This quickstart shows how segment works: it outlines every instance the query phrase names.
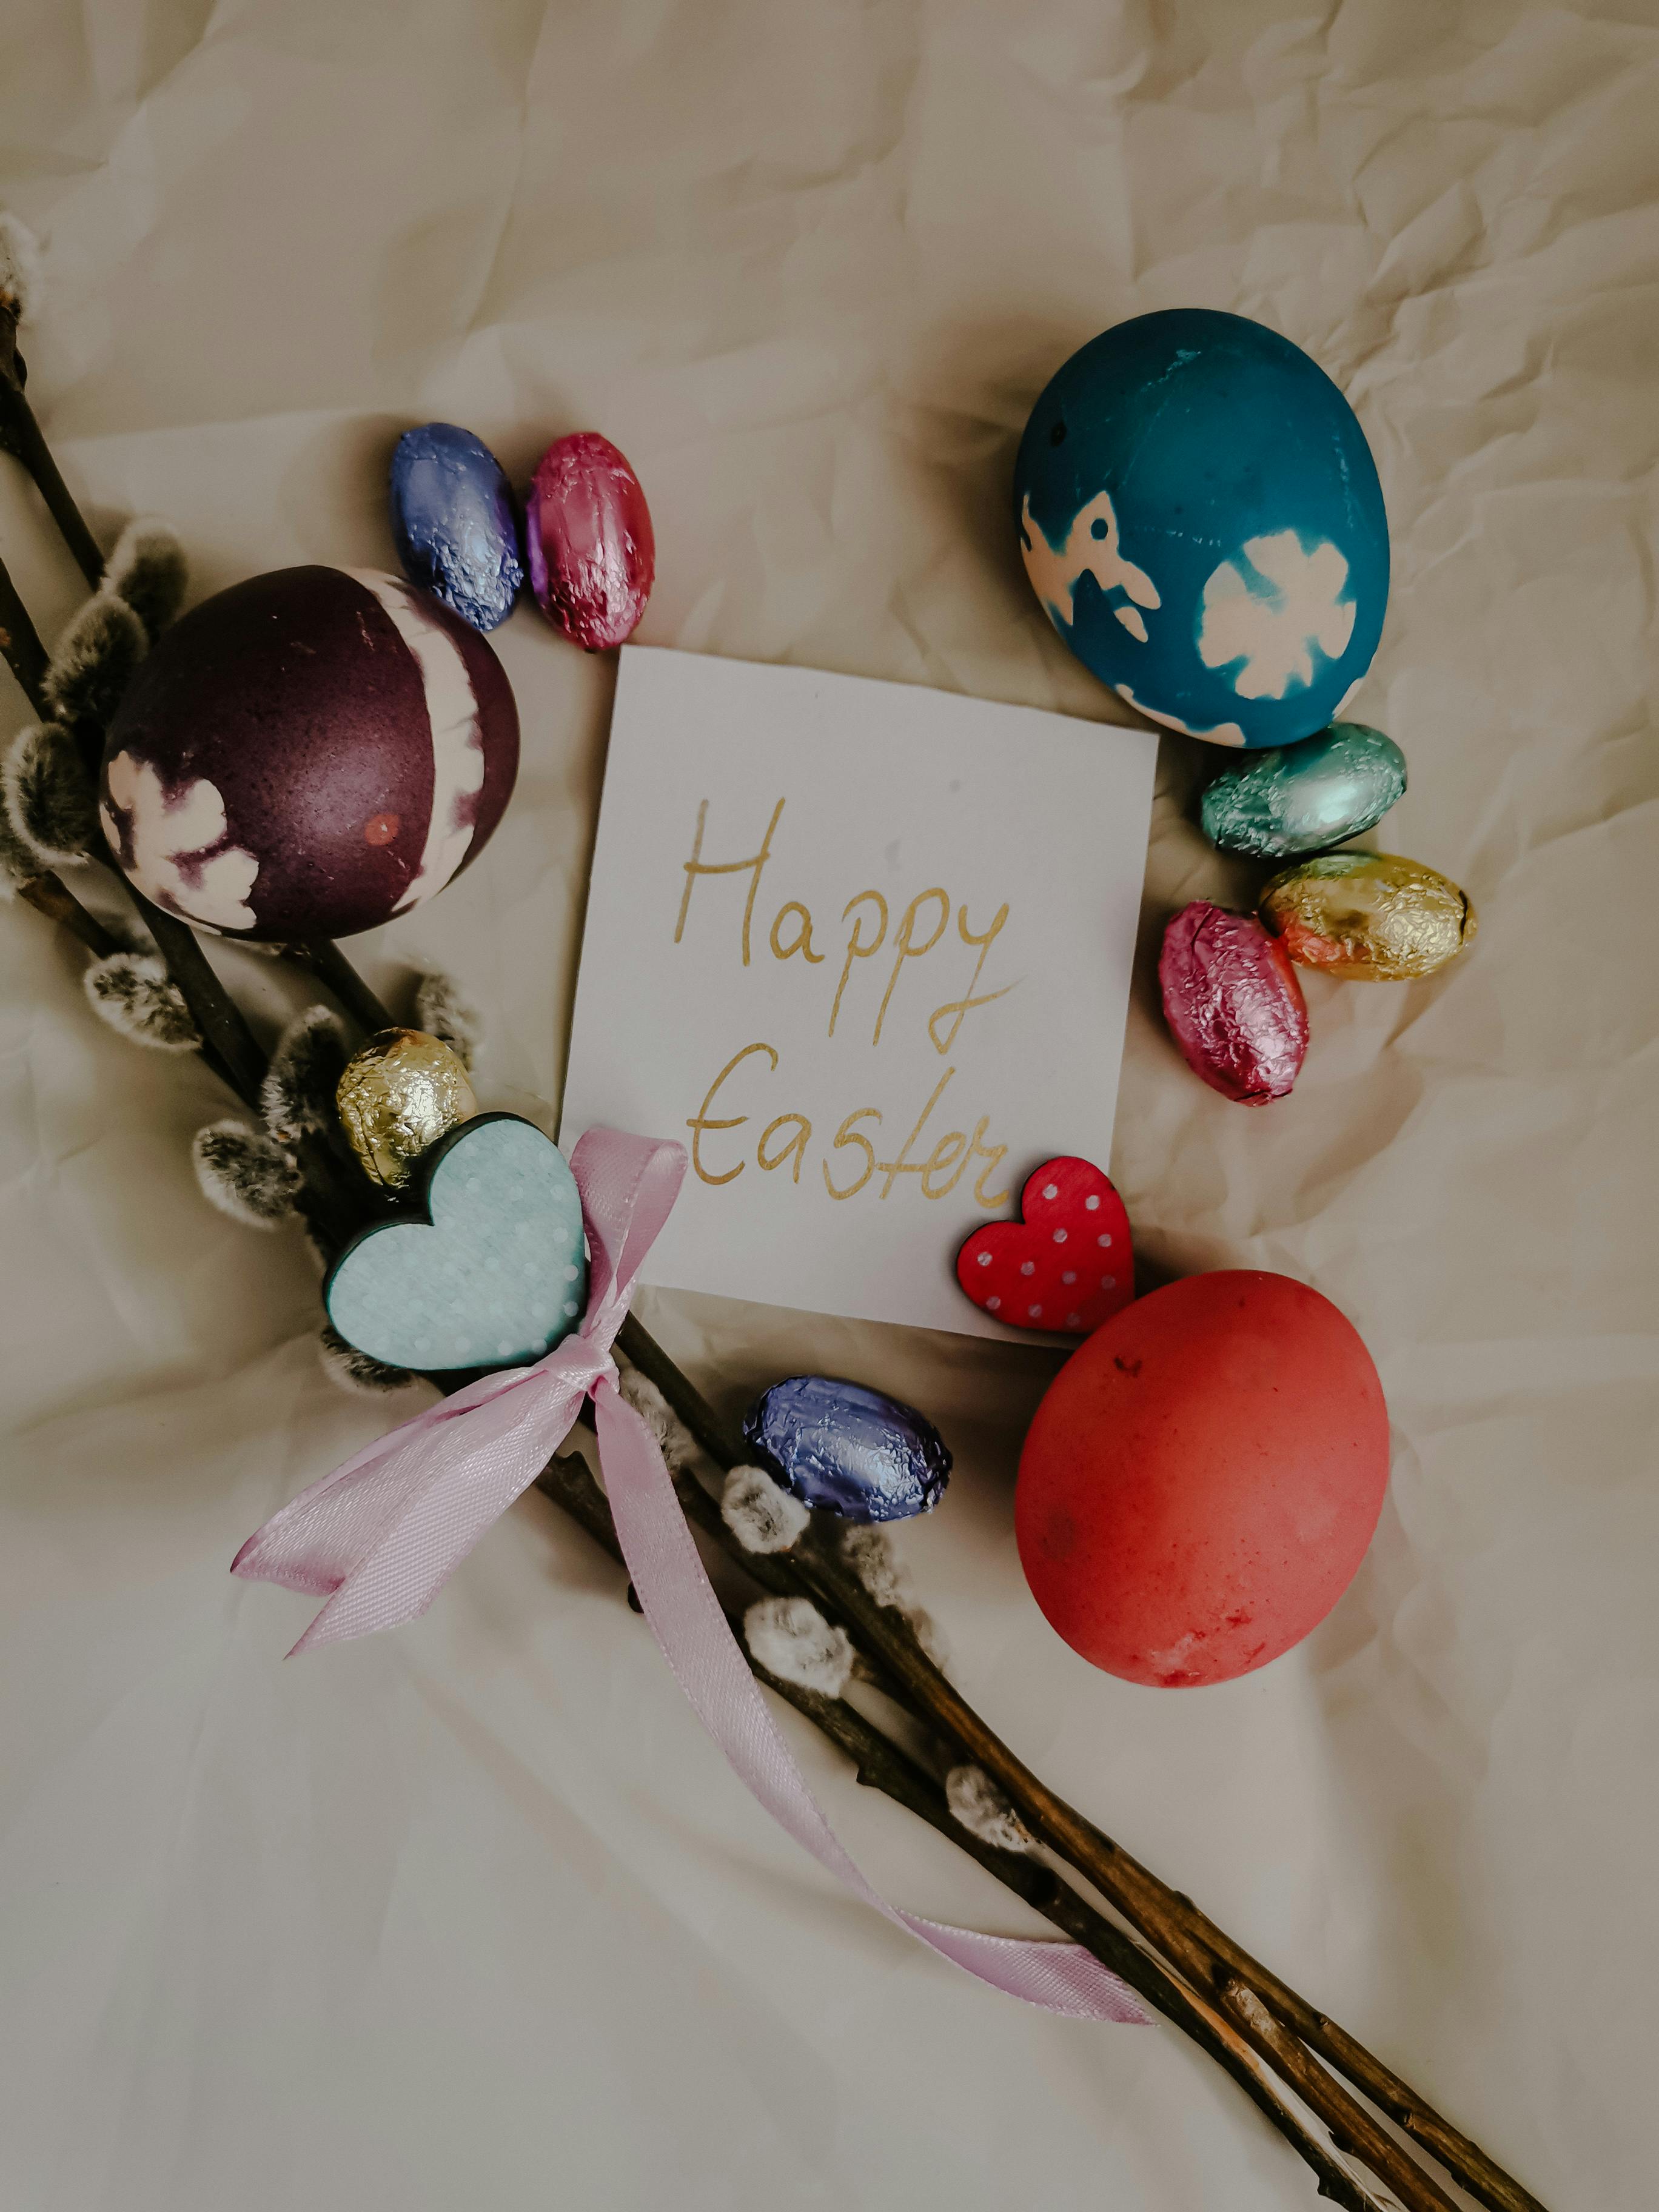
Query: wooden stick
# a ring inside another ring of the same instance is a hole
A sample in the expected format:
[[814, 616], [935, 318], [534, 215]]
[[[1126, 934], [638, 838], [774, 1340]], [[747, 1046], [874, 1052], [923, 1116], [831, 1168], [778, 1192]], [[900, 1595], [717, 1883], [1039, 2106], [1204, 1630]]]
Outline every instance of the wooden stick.
[[328, 990], [346, 1013], [368, 1034], [396, 1026], [383, 1003], [332, 941], [321, 939], [285, 947], [286, 954], [305, 968]]
[[266, 1060], [244, 1016], [211, 966], [194, 932], [182, 920], [150, 903], [125, 878], [121, 878], [133, 907], [152, 936], [203, 1036], [212, 1048], [238, 1097], [257, 1111]]
[[[988, 1728], [922, 1651], [903, 1616], [876, 1604], [842, 1561], [805, 1544], [773, 1558], [775, 1571], [793, 1563], [798, 1589], [832, 1611], [908, 1703], [993, 1775], [1041, 1839], [1103, 1892], [1134, 1927], [1225, 2014], [1265, 2060], [1291, 2081], [1335, 2134], [1395, 2191], [1410, 2212], [1450, 2212], [1450, 2199], [1310, 2054], [1316, 2050], [1402, 2127], [1492, 2212], [1544, 2212], [1540, 2203], [1364, 2048], [1224, 1936], [1184, 1895], [1170, 1888], [1043, 1784]], [[723, 1468], [748, 1457], [747, 1449], [631, 1314], [617, 1337], [618, 1350], [657, 1386], [702, 1449]]]
[[0, 651], [37, 714], [44, 712], [43, 684], [49, 657], [5, 565], [0, 562]]
[[118, 940], [70, 892], [55, 872], [47, 872], [20, 882], [17, 894], [52, 921], [68, 930], [98, 959], [122, 949]]
[[[1382, 2204], [1291, 2109], [1241, 2038], [1210, 2008], [1039, 1859], [988, 1844], [953, 1819], [939, 1784], [851, 1705], [793, 1685], [769, 1673], [748, 1651], [739, 1617], [727, 1616], [753, 1674], [819, 1729], [854, 1761], [860, 1784], [877, 1789], [925, 1820], [1121, 1978], [1218, 2062], [1316, 2174], [1320, 2194], [1351, 2212], [1384, 2212]], [[608, 1504], [581, 1458], [555, 1455], [536, 1486], [563, 1508], [619, 1565], [623, 1562]]]
[[103, 574], [104, 556], [55, 464], [26, 395], [14, 347], [0, 348], [0, 447], [19, 459], [34, 483], [68, 549], [88, 584], [95, 589]]

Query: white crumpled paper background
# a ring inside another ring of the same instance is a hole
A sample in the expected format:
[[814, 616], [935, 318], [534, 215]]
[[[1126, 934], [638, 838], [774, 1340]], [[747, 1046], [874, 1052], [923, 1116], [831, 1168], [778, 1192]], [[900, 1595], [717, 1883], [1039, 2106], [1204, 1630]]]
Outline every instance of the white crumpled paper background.
[[[660, 568], [644, 641], [915, 681], [1105, 719], [1122, 711], [1066, 656], [1023, 584], [1007, 512], [1012, 450], [1030, 401], [1076, 343], [1129, 313], [1192, 302], [1254, 314], [1308, 347], [1349, 392], [1379, 459], [1397, 577], [1381, 654], [1354, 708], [1405, 745], [1413, 781], [1380, 840], [1453, 874], [1482, 915], [1471, 956], [1417, 987], [1309, 985], [1315, 1042], [1295, 1097], [1258, 1115], [1223, 1103], [1176, 1060], [1158, 1018], [1150, 960], [1164, 915], [1190, 896], [1249, 893], [1182, 817], [1207, 750], [1166, 737], [1115, 1158], [1148, 1275], [1239, 1263], [1291, 1271], [1344, 1306], [1379, 1360], [1397, 1432], [1389, 1504], [1357, 1584], [1302, 1650], [1228, 1688], [1156, 1694], [1094, 1674], [1053, 1638], [1026, 1595], [1011, 1540], [1011, 1473], [1051, 1354], [674, 1297], [647, 1317], [729, 1404], [798, 1365], [853, 1372], [930, 1408], [959, 1455], [947, 1508], [902, 1538], [970, 1697], [1043, 1773], [1469, 2127], [1557, 2212], [1646, 2212], [1659, 2140], [1651, 2081], [1656, 1752], [1654, 766], [1650, 735], [1658, 23], [1649, 9], [1508, 0], [1068, 4], [294, 0], [13, 0], [0, 31], [0, 192], [46, 239], [48, 301], [25, 344], [47, 431], [106, 543], [133, 510], [176, 520], [204, 591], [285, 562], [386, 562], [383, 465], [400, 428], [436, 415], [471, 424], [522, 475], [552, 435], [597, 426], [631, 455], [656, 514]], [[227, 1577], [235, 1547], [278, 1504], [404, 1411], [340, 1397], [316, 1366], [314, 1275], [296, 1237], [239, 1231], [198, 1199], [185, 1146], [226, 1101], [200, 1067], [133, 1051], [87, 1013], [76, 949], [21, 905], [0, 912], [5, 1402], [0, 2197], [21, 2212], [449, 2212], [460, 2204], [1256, 2212], [1313, 2201], [1305, 2174], [1220, 2075], [1171, 2033], [1064, 2025], [972, 1988], [842, 1895], [747, 1799], [702, 1734], [605, 1561], [535, 1498], [495, 1528], [420, 1625], [283, 1667], [305, 1601]], [[435, 960], [489, 1010], [488, 1103], [556, 1100], [611, 678], [523, 611], [500, 638], [527, 730], [520, 797], [485, 860], [435, 905], [357, 948], [389, 992]], [[848, 1838], [906, 1905], [996, 1929], [1031, 1928], [1009, 1896], [801, 1740], [801, 1756]], [[0, 538], [49, 635], [77, 594], [7, 465]], [[234, 951], [222, 963], [270, 1030], [293, 980]]]

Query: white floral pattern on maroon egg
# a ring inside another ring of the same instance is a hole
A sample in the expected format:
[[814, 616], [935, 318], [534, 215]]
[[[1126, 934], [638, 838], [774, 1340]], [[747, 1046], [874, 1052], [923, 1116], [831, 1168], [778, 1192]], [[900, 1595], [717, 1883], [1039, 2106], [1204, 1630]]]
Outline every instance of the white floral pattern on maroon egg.
[[122, 751], [109, 763], [100, 817], [106, 837], [129, 878], [154, 905], [219, 932], [252, 928], [256, 918], [248, 900], [260, 866], [257, 856], [229, 842], [224, 802], [217, 788], [205, 778], [192, 779], [169, 791], [155, 768]]

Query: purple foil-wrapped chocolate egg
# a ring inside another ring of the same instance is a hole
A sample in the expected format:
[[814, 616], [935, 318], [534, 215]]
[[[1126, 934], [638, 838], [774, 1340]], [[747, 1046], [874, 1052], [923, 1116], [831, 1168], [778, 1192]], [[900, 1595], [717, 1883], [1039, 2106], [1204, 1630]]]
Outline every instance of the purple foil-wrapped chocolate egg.
[[799, 1376], [774, 1385], [756, 1401], [743, 1421], [743, 1435], [785, 1489], [810, 1506], [861, 1523], [896, 1521], [933, 1510], [946, 1487], [952, 1458], [934, 1425], [915, 1409], [866, 1387], [820, 1376]]
[[623, 455], [601, 434], [585, 431], [565, 437], [549, 447], [536, 469], [526, 502], [526, 547], [532, 588], [547, 619], [587, 650], [602, 650], [624, 642], [642, 617], [654, 577], [654, 539], [649, 511], [638, 479]]
[[1308, 1049], [1308, 1018], [1301, 989], [1283, 945], [1254, 916], [1230, 911], [1199, 900], [1181, 909], [1166, 927], [1159, 966], [1163, 1005], [1170, 1029], [1188, 1064], [1210, 1086], [1234, 1102], [1255, 1106], [1285, 1096], [1292, 1089]]
[[472, 432], [437, 421], [410, 429], [399, 440], [391, 463], [389, 489], [393, 533], [405, 572], [414, 583], [430, 592], [476, 630], [489, 632], [507, 619], [524, 578], [514, 504], [505, 474], [495, 456]]
[[489, 644], [432, 597], [391, 574], [307, 565], [255, 577], [209, 599], [167, 631], [138, 671], [110, 729], [103, 769], [100, 815], [113, 855], [135, 886], [155, 904], [213, 933], [278, 941], [344, 936], [377, 926], [434, 896], [483, 848], [507, 805], [518, 769], [518, 719], [510, 686]]

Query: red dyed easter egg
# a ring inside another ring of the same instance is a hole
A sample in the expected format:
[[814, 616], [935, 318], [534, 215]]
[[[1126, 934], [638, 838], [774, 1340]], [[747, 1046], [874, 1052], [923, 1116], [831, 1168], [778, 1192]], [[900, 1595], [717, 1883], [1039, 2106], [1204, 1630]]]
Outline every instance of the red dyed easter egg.
[[1067, 1362], [1044, 1397], [1025, 1440], [1014, 1513], [1020, 1559], [1034, 1597], [1052, 1626], [1085, 1659], [1126, 1680], [1168, 1687], [1224, 1681], [1263, 1666], [1305, 1637], [1329, 1612], [1358, 1570], [1379, 1518], [1389, 1470], [1389, 1425], [1380, 1382], [1363, 1341], [1342, 1314], [1318, 1292], [1276, 1273], [1227, 1270], [1188, 1278], [1135, 1301], [1103, 1325]]
[[518, 720], [511, 688], [490, 645], [431, 595], [388, 574], [307, 565], [257, 576], [209, 599], [167, 630], [139, 670], [108, 732], [100, 813], [111, 849], [131, 881], [155, 904], [211, 933], [276, 942], [351, 935], [403, 914], [442, 889], [485, 845], [511, 796], [518, 764]]

